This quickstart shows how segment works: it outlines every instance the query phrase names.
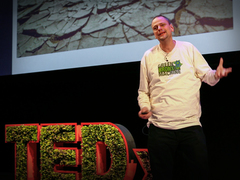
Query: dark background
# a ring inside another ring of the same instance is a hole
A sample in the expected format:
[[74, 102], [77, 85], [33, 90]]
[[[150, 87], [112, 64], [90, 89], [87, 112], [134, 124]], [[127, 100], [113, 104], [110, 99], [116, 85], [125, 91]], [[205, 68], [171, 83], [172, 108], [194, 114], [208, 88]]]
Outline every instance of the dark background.
[[[1, 107], [0, 114], [1, 160], [0, 179], [14, 178], [14, 145], [10, 143], [5, 143], [4, 132], [5, 124], [44, 123], [75, 122], [79, 124], [82, 122], [110, 122], [124, 125], [132, 134], [137, 148], [147, 148], [147, 136], [142, 133], [142, 129], [145, 125], [146, 121], [139, 119], [137, 115], [139, 108], [137, 102], [137, 91], [139, 83], [139, 62], [128, 63], [91, 67], [45, 72], [16, 75], [11, 75], [0, 76], [0, 97]], [[203, 83], [201, 90], [202, 115], [201, 120], [207, 141], [209, 155], [210, 179], [214, 180], [229, 179], [240, 179], [239, 169], [240, 157], [240, 133], [239, 129], [240, 125], [239, 94], [239, 80], [240, 76], [238, 72], [240, 65], [240, 51], [236, 52], [232, 52], [204, 55], [210, 66], [214, 69], [217, 67], [220, 57], [224, 57], [224, 67], [233, 67], [233, 71], [228, 77], [221, 80], [216, 86], [212, 87]], [[12, 2], [4, 1], [5, 5], [0, 8], [1, 22], [1, 39], [0, 43], [1, 51], [0, 73], [4, 75], [4, 71], [10, 71], [9, 66], [4, 64], [5, 60], [9, 65], [11, 61], [11, 52], [12, 32], [11, 28], [12, 14], [11, 15]], [[137, 180], [142, 179], [143, 174], [138, 163], [138, 170], [135, 176]]]

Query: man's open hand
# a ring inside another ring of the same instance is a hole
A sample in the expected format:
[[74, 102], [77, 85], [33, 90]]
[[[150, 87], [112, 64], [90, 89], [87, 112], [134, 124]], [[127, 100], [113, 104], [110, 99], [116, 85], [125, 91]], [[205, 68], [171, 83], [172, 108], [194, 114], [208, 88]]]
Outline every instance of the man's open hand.
[[215, 78], [217, 79], [221, 79], [222, 77], [226, 77], [228, 74], [232, 72], [232, 68], [231, 67], [229, 68], [224, 68], [223, 65], [223, 58], [220, 58], [220, 61], [215, 74]]

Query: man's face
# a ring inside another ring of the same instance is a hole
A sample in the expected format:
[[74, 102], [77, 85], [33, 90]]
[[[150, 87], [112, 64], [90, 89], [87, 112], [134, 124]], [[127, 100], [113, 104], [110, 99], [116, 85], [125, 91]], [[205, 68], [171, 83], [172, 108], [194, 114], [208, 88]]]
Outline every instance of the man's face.
[[174, 30], [174, 28], [171, 23], [170, 25], [169, 22], [163, 17], [156, 17], [152, 22], [152, 27], [155, 38], [159, 40], [159, 41], [163, 41], [169, 38], [169, 37], [172, 38], [172, 33]]

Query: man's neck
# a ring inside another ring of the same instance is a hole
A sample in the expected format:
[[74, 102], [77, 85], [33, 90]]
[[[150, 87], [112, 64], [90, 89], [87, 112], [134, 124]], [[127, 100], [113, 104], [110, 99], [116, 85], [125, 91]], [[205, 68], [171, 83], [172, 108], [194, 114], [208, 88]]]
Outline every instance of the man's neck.
[[171, 40], [169, 41], [162, 41], [160, 42], [160, 46], [163, 51], [167, 53], [170, 53], [173, 49], [175, 47], [176, 41], [175, 40]]

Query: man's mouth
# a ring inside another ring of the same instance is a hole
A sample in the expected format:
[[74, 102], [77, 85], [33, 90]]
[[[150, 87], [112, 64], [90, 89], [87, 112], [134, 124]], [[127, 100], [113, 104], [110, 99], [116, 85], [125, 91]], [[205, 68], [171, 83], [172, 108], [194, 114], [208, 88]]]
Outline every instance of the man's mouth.
[[160, 35], [158, 36], [162, 36], [165, 32], [162, 32], [158, 34]]

